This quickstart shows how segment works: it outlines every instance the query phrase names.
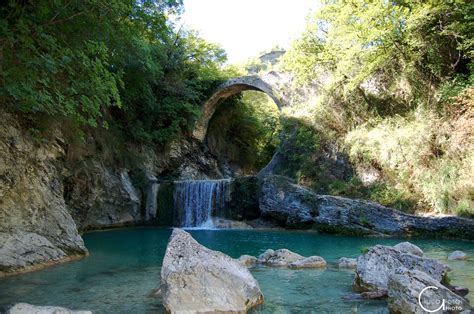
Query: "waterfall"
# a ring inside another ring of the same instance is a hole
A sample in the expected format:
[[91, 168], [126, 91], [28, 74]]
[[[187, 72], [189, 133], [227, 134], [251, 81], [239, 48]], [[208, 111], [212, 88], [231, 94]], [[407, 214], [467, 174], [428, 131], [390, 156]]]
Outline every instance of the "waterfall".
[[228, 197], [227, 197], [230, 185], [230, 179], [224, 179], [220, 180], [196, 180], [174, 181], [174, 207], [179, 226], [184, 227], [207, 227], [212, 228], [213, 226], [211, 215], [224, 208]]

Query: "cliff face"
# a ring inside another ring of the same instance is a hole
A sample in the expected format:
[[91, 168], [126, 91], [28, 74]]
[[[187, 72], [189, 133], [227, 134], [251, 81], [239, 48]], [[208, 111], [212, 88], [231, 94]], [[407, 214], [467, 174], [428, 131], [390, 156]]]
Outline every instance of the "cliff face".
[[78, 231], [116, 226], [133, 225], [145, 223], [160, 224], [159, 220], [163, 213], [156, 213], [157, 178], [194, 179], [216, 178], [221, 177], [216, 161], [200, 143], [184, 140], [171, 144], [166, 150], [157, 153], [152, 150], [143, 153], [143, 161], [135, 166], [132, 170], [106, 165], [94, 151], [83, 155], [79, 160], [72, 161], [67, 158], [70, 147], [59, 130], [51, 126], [47, 140], [35, 135], [34, 130], [20, 124], [17, 116], [0, 111], [0, 207], [0, 275], [33, 269], [45, 264], [53, 263], [88, 254], [81, 237]]
[[133, 186], [127, 169], [116, 170], [106, 166], [98, 160], [92, 159], [81, 166], [74, 169], [71, 174], [66, 180], [65, 199], [69, 209], [80, 230], [83, 230], [123, 225], [132, 224], [141, 220], [141, 206], [142, 200], [138, 190]]
[[47, 143], [37, 143], [31, 137], [27, 136], [15, 119], [6, 113], [1, 113], [0, 138], [0, 274], [8, 272], [27, 269], [41, 263], [55, 262], [68, 257], [88, 254], [83, 241], [77, 230], [76, 224], [67, 209], [63, 196], [63, 185], [62, 178], [64, 152], [64, 143], [59, 134], [54, 140]]

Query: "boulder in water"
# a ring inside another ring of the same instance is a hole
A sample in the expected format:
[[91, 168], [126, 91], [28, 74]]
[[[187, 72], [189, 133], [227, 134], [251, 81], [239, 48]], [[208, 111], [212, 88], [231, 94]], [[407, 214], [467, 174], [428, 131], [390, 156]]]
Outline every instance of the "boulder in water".
[[254, 266], [257, 262], [257, 258], [253, 256], [249, 255], [243, 255], [239, 257], [238, 260], [241, 265], [249, 267]]
[[349, 258], [343, 257], [338, 260], [338, 267], [340, 268], [344, 268], [355, 269], [357, 266], [357, 259], [355, 258]]
[[453, 252], [448, 255], [448, 260], [467, 260], [468, 258], [468, 256], [463, 252], [458, 250]]
[[402, 242], [398, 244], [393, 247], [403, 253], [408, 253], [419, 256], [423, 256], [424, 253], [423, 252], [419, 247], [409, 242]]
[[174, 229], [167, 247], [161, 271], [161, 288], [163, 304], [167, 311], [172, 313], [235, 312], [245, 312], [250, 308], [263, 302], [263, 295], [258, 284], [246, 267], [242, 266], [238, 261], [220, 252], [211, 250], [201, 245], [188, 233], [179, 229]]
[[258, 256], [258, 263], [265, 264], [268, 260], [269, 258], [275, 254], [275, 251], [272, 249], [267, 249], [266, 251]]
[[287, 249], [279, 249], [274, 251], [272, 250], [267, 250], [266, 252], [259, 256], [259, 262], [264, 264], [268, 266], [281, 267], [286, 267], [290, 264], [297, 261], [305, 259], [305, 257], [291, 251]]
[[404, 267], [410, 270], [417, 270], [425, 273], [436, 281], [441, 282], [442, 280], [451, 269], [437, 260], [418, 256], [411, 254], [401, 252], [393, 247], [378, 245], [369, 248], [368, 252], [364, 254], [357, 259], [357, 263], [356, 274], [353, 286], [354, 290], [362, 292], [366, 291], [387, 290], [388, 278], [397, 268]]
[[18, 303], [9, 308], [6, 312], [6, 314], [92, 314], [92, 311], [76, 311], [61, 307], [53, 306], [38, 306], [25, 303]]
[[322, 268], [326, 267], [326, 262], [322, 257], [318, 256], [311, 256], [306, 258], [298, 260], [289, 264], [288, 267], [293, 269], [308, 268]]
[[468, 301], [462, 297], [454, 293], [426, 273], [418, 270], [409, 270], [402, 266], [391, 273], [388, 280], [388, 306], [391, 313], [416, 313], [423, 314], [428, 312], [426, 310], [438, 313], [459, 313], [465, 311], [469, 311], [470, 307]]

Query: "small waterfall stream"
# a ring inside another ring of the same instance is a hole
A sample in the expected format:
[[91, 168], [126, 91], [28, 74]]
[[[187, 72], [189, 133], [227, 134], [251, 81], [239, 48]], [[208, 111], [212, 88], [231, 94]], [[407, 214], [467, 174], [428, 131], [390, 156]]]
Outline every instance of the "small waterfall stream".
[[230, 185], [230, 179], [223, 179], [219, 180], [194, 180], [174, 181], [174, 206], [179, 226], [184, 227], [202, 227], [213, 228], [213, 223], [211, 217], [213, 213], [219, 212], [225, 206]]

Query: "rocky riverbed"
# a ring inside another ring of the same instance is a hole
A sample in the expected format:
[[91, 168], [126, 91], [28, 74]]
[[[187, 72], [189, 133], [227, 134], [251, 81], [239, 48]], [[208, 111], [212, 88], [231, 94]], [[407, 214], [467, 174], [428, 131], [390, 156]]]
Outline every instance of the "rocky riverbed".
[[[187, 312], [192, 313], [224, 311], [245, 312], [250, 308], [263, 302], [264, 299], [257, 282], [244, 266], [253, 266], [257, 263], [270, 267], [286, 267], [292, 269], [325, 268], [327, 262], [320, 256], [304, 257], [287, 249], [267, 250], [257, 258], [245, 255], [236, 260], [219, 252], [210, 250], [197, 243], [190, 234], [179, 229], [174, 229], [168, 244], [161, 274], [161, 293], [165, 308], [172, 313]], [[393, 246], [376, 245], [357, 258], [353, 290], [360, 293], [360, 299], [379, 299], [388, 298], [388, 308], [391, 313], [423, 313], [427, 310], [440, 309], [446, 306], [450, 312], [467, 312], [471, 310], [470, 302], [463, 297], [468, 293], [467, 289], [448, 285], [448, 274], [452, 269], [438, 260], [425, 257], [421, 248], [408, 242], [404, 242]]]

